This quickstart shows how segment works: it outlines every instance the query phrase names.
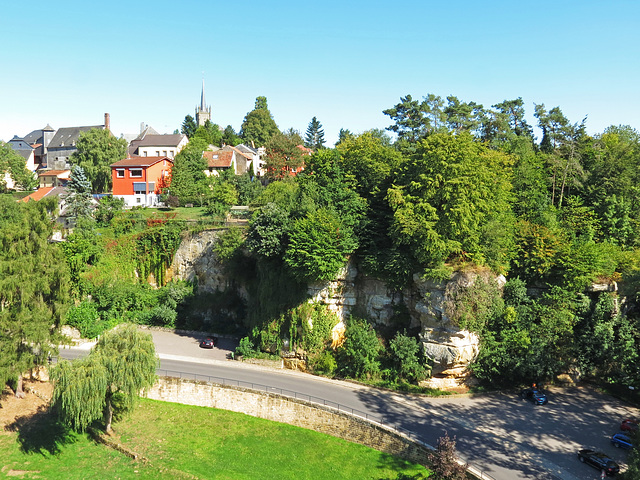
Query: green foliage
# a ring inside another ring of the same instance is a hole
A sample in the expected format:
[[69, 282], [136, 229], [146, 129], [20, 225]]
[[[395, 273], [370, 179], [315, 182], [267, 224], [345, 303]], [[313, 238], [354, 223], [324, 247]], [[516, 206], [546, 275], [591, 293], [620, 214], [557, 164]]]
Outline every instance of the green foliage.
[[[13, 181], [15, 188], [25, 191], [29, 191], [35, 189], [38, 183], [37, 178], [34, 173], [27, 168], [25, 159], [13, 150], [10, 145], [0, 141], [0, 182], [4, 183], [4, 174], [8, 173]], [[5, 190], [7, 185], [0, 185], [0, 189]]]
[[92, 218], [92, 204], [91, 185], [81, 167], [73, 165], [69, 181], [67, 187], [69, 192], [65, 199], [67, 210], [76, 221], [80, 218]]
[[318, 150], [324, 147], [325, 142], [324, 135], [324, 130], [319, 120], [314, 116], [310, 122], [306, 131], [304, 144], [307, 147], [317, 151]]
[[182, 238], [183, 224], [180, 222], [173, 222], [159, 225], [151, 228], [146, 229], [137, 235], [136, 242], [136, 248], [137, 268], [141, 278], [147, 279], [151, 274], [159, 285], [164, 285], [165, 281], [165, 274], [167, 269], [173, 260], [173, 256], [179, 245]]
[[311, 303], [304, 303], [290, 310], [287, 314], [289, 325], [289, 331], [288, 335], [293, 349], [301, 348], [308, 354], [316, 354], [322, 351], [330, 345], [331, 341], [331, 334], [332, 330], [339, 321], [335, 313], [331, 312], [327, 305]]
[[379, 357], [382, 346], [372, 326], [364, 320], [351, 317], [348, 321], [346, 327], [344, 343], [338, 348], [336, 353], [338, 366], [337, 372], [344, 376], [358, 379], [363, 378], [370, 378], [378, 375], [380, 367]]
[[238, 145], [242, 143], [242, 139], [235, 131], [231, 125], [227, 125], [223, 132], [222, 137], [222, 143], [225, 145], [229, 145], [234, 146]]
[[289, 216], [287, 212], [274, 203], [268, 203], [256, 211], [251, 221], [249, 230], [247, 236], [246, 245], [249, 250], [255, 254], [267, 257], [281, 258], [285, 250], [288, 240]]
[[405, 332], [401, 333], [399, 331], [389, 344], [389, 348], [397, 377], [397, 378], [406, 380], [410, 382], [417, 383], [428, 377], [428, 370], [425, 365], [425, 360], [421, 352], [421, 346], [416, 338], [407, 336]]
[[458, 281], [455, 276], [447, 285], [445, 293], [445, 315], [456, 325], [461, 329], [477, 333], [483, 332], [487, 324], [491, 321], [493, 316], [502, 314], [503, 306], [500, 287], [495, 280], [488, 275], [479, 275], [471, 274], [473, 282], [467, 286], [462, 280]]
[[181, 126], [181, 133], [185, 135], [190, 138], [194, 135], [197, 129], [197, 125], [194, 118], [190, 115], [186, 115], [184, 120]]
[[293, 224], [289, 233], [290, 242], [285, 254], [284, 260], [294, 276], [304, 281], [328, 280], [333, 278], [346, 263], [346, 257], [355, 250], [357, 243], [352, 231], [345, 226], [337, 214], [327, 209], [319, 209], [306, 217], [296, 220]]
[[118, 322], [114, 319], [108, 321], [102, 320], [98, 311], [97, 305], [93, 302], [85, 300], [70, 309], [67, 314], [65, 323], [78, 329], [83, 338], [92, 339], [97, 337], [105, 331], [114, 327]]
[[94, 212], [94, 217], [98, 225], [99, 226], [104, 227], [109, 226], [112, 220], [117, 213], [123, 210], [124, 206], [124, 199], [109, 195], [101, 198]]
[[393, 221], [390, 234], [395, 244], [411, 255], [423, 266], [434, 266], [455, 255], [467, 257], [483, 264], [487, 249], [481, 234], [485, 226], [492, 220], [500, 221], [510, 216], [511, 183], [511, 159], [505, 155], [491, 150], [481, 144], [474, 142], [470, 135], [433, 134], [419, 144], [417, 153], [414, 158], [404, 163], [394, 182], [394, 186], [388, 190], [387, 199], [393, 211]]
[[243, 230], [237, 227], [233, 227], [224, 231], [217, 239], [213, 247], [213, 252], [215, 253], [217, 260], [221, 263], [227, 263], [242, 256], [241, 248], [242, 249], [244, 241], [244, 237]]
[[127, 409], [131, 407], [141, 390], [152, 386], [156, 377], [157, 360], [154, 343], [150, 334], [144, 333], [129, 325], [117, 329], [102, 336], [88, 357], [70, 362], [63, 360], [52, 372], [55, 384], [52, 400], [52, 404], [65, 424], [78, 431], [83, 431], [104, 414], [105, 430], [110, 431], [113, 412], [113, 402], [114, 396], [121, 408]]
[[109, 130], [95, 128], [81, 134], [76, 145], [76, 150], [71, 156], [70, 161], [73, 165], [77, 165], [83, 169], [87, 179], [91, 184], [93, 193], [110, 192], [112, 183], [111, 170], [110, 165], [127, 157], [127, 141], [124, 139], [119, 139], [113, 136]]
[[299, 148], [301, 144], [299, 136], [296, 134], [292, 135], [287, 133], [275, 132], [265, 141], [266, 153], [265, 157], [266, 163], [266, 178], [273, 180], [278, 180], [289, 176], [304, 164], [304, 157], [305, 153], [303, 149]]
[[266, 97], [257, 97], [254, 110], [248, 113], [245, 117], [241, 127], [240, 135], [245, 143], [249, 145], [255, 145], [255, 147], [265, 146], [272, 137], [280, 132], [268, 109]]
[[256, 352], [253, 344], [249, 337], [243, 337], [239, 342], [239, 344], [235, 351], [236, 355], [243, 356], [247, 358], [250, 358], [254, 356]]
[[202, 157], [203, 151], [208, 147], [206, 141], [192, 141], [182, 150], [176, 155], [172, 169], [171, 180], [169, 191], [172, 196], [178, 197], [182, 205], [189, 203], [203, 205], [205, 197], [209, 195], [208, 181], [205, 172], [208, 167], [206, 160]]
[[9, 378], [18, 378], [24, 371], [46, 362], [47, 354], [55, 350], [59, 340], [58, 329], [68, 307], [70, 282], [69, 273], [62, 251], [58, 245], [49, 241], [53, 224], [49, 209], [54, 209], [56, 204], [44, 201], [23, 203], [4, 196], [0, 199], [0, 350], [0, 384], [4, 384]]
[[337, 368], [337, 362], [334, 354], [329, 350], [324, 350], [316, 354], [309, 356], [307, 364], [315, 374], [328, 376], [333, 376]]

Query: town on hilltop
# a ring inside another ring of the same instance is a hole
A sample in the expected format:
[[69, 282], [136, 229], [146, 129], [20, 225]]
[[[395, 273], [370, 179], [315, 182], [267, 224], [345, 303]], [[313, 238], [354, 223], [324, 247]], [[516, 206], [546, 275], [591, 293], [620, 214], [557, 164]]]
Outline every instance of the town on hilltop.
[[[265, 182], [267, 173], [264, 140], [260, 134], [254, 135], [247, 131], [242, 139], [229, 125], [225, 130], [211, 122], [211, 106], [206, 104], [203, 80], [200, 102], [195, 109], [195, 118], [187, 114], [182, 125], [182, 132], [175, 131], [171, 134], [161, 134], [143, 122], [138, 133], [123, 134], [116, 140], [126, 147], [121, 158], [112, 158], [110, 178], [109, 189], [92, 190], [96, 200], [109, 194], [124, 201], [124, 207], [156, 207], [161, 204], [161, 195], [170, 185], [175, 158], [189, 143], [191, 137], [202, 131], [200, 138], [209, 140], [203, 149], [202, 160], [207, 164], [203, 172], [207, 176], [217, 176], [229, 171], [236, 175], [247, 175]], [[95, 125], [54, 128], [50, 125], [34, 130], [23, 136], [16, 135], [3, 146], [16, 154], [12, 158], [18, 163], [18, 156], [24, 160], [24, 166], [7, 168], [4, 173], [0, 171], [0, 188], [5, 191], [17, 191], [32, 192], [22, 198], [23, 202], [53, 196], [58, 197], [60, 204], [60, 216], [64, 218], [65, 200], [74, 162], [79, 159], [79, 145], [91, 135], [115, 138], [111, 132], [110, 113], [105, 113], [103, 123]], [[259, 109], [258, 121], [266, 124], [267, 128], [276, 127], [267, 108], [265, 97], [258, 97], [255, 110], [247, 114], [243, 127], [252, 129], [251, 115]], [[312, 153], [312, 149], [304, 145], [300, 136], [290, 130], [299, 157]], [[299, 159], [292, 168], [286, 167], [286, 175], [295, 176], [305, 168]]]

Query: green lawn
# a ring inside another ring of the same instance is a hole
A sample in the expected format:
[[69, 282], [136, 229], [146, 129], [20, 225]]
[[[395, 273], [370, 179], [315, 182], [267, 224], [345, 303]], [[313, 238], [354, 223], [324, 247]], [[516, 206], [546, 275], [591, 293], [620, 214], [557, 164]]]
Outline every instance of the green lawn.
[[[0, 437], [0, 478], [88, 479], [93, 478], [108, 479], [203, 479], [256, 480], [277, 478], [283, 480], [364, 479], [381, 480], [404, 478], [427, 478], [427, 471], [424, 467], [407, 462], [366, 447], [312, 431], [222, 410], [187, 406], [143, 399], [132, 415], [114, 426], [122, 445], [146, 458], [149, 462], [137, 462], [105, 446], [96, 444], [85, 435], [68, 434], [55, 425], [44, 413], [30, 428], [23, 428], [18, 432], [4, 432]], [[16, 471], [26, 471], [23, 475], [15, 475]]]

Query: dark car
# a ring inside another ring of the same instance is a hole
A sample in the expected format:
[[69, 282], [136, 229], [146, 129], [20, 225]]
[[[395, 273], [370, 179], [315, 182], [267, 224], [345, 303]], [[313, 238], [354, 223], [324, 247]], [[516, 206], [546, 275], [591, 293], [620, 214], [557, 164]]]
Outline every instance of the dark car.
[[581, 462], [586, 463], [602, 471], [603, 469], [607, 476], [612, 476], [619, 473], [619, 465], [607, 455], [601, 452], [597, 452], [589, 449], [583, 449], [578, 452], [578, 457]]
[[634, 444], [630, 436], [626, 435], [622, 433], [617, 433], [612, 436], [611, 441], [614, 446], [618, 448], [630, 449], [634, 447]]
[[203, 348], [213, 349], [216, 343], [217, 343], [217, 339], [214, 337], [209, 337], [205, 339], [203, 339], [200, 343], [200, 347]]
[[636, 420], [630, 419], [626, 419], [621, 422], [620, 428], [622, 431], [637, 432], [638, 430], [638, 423]]
[[548, 403], [547, 397], [545, 393], [537, 388], [532, 387], [522, 390], [520, 394], [521, 398], [526, 399], [532, 402], [537, 405], [543, 405]]

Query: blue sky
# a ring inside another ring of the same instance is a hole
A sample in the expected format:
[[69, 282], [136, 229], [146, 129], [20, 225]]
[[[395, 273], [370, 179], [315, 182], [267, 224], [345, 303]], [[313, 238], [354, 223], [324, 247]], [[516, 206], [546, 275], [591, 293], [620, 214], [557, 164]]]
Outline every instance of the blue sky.
[[534, 103], [560, 107], [573, 123], [587, 117], [587, 132], [596, 134], [613, 124], [628, 124], [640, 130], [640, 2], [636, 0], [566, 0], [525, 2], [509, 1], [333, 1], [313, 2], [237, 0], [233, 2], [185, 0], [181, 2], [158, 0], [95, 2], [62, 0], [57, 2], [35, 0], [27, 3], [9, 2], [1, 8], [0, 48], [3, 60], [0, 72], [0, 139], [5, 141], [49, 124], [54, 128], [103, 124], [105, 111], [110, 113], [113, 134], [137, 133], [142, 121], [162, 133], [172, 133], [199, 102], [204, 75], [207, 103], [212, 106], [212, 122], [239, 130], [245, 114], [253, 108], [256, 96], [266, 96], [272, 114], [280, 129], [294, 128], [304, 133], [313, 115], [321, 121], [329, 144], [335, 143], [340, 127], [356, 132], [391, 125], [382, 111], [397, 104], [401, 96], [454, 95], [463, 101], [474, 101], [488, 107], [506, 99], [523, 98], [529, 121], [534, 124]]

